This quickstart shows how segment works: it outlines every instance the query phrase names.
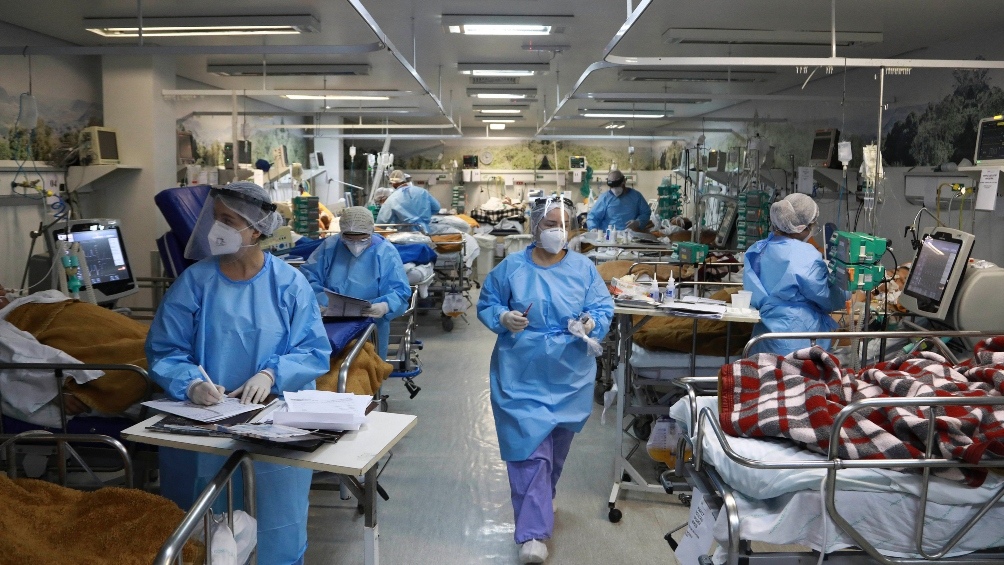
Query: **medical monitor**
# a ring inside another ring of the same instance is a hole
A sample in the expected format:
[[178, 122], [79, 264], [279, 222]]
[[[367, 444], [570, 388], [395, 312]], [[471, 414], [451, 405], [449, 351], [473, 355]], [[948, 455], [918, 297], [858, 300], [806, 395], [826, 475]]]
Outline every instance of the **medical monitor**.
[[82, 129], [79, 138], [79, 146], [82, 163], [86, 165], [118, 164], [120, 160], [117, 141], [117, 133], [115, 129], [96, 126], [92, 126]]
[[[58, 260], [65, 254], [69, 244], [78, 243], [86, 259], [87, 267], [98, 303], [109, 303], [138, 291], [124, 245], [119, 221], [111, 219], [89, 219], [85, 220], [72, 220], [68, 223], [61, 222], [49, 230], [51, 256]], [[60, 264], [54, 271], [56, 276], [65, 276]], [[82, 275], [78, 275], [83, 283]]]
[[912, 264], [900, 301], [902, 306], [913, 313], [933, 319], [943, 321], [947, 319], [951, 305], [965, 270], [975, 238], [971, 234], [947, 228], [939, 227], [923, 240]]
[[811, 166], [815, 167], [834, 168], [840, 168], [840, 164], [837, 158], [837, 146], [839, 142], [839, 130], [835, 129], [816, 130], [811, 150], [809, 162]]
[[1004, 166], [1004, 116], [998, 116], [982, 119], [979, 123], [976, 144], [976, 148], [973, 162], [975, 166]]
[[177, 159], [179, 165], [183, 165], [194, 164], [197, 158], [198, 151], [196, 142], [192, 133], [187, 131], [179, 131], [177, 133]]
[[[237, 149], [238, 153], [238, 164], [251, 164], [252, 160], [251, 156], [252, 152], [251, 141], [247, 140], [239, 140]], [[223, 154], [224, 158], [224, 168], [231, 168], [233, 165], [233, 143], [227, 142], [224, 145], [224, 150]]]

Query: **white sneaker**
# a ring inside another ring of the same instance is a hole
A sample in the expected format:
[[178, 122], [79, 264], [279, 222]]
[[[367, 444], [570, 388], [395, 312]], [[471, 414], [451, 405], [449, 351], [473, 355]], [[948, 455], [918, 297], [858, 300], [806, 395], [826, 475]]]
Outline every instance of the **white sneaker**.
[[519, 554], [520, 562], [524, 564], [532, 564], [543, 563], [546, 559], [548, 555], [548, 551], [546, 545], [541, 540], [531, 540], [522, 544]]

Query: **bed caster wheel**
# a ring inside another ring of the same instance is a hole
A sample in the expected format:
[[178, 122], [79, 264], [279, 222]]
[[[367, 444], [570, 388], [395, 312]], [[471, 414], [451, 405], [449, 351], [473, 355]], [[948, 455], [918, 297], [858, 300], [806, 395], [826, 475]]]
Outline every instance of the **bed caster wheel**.
[[667, 533], [664, 538], [670, 546], [671, 550], [675, 552], [679, 544], [672, 536], [671, 533]]
[[421, 387], [415, 384], [412, 378], [405, 378], [404, 381], [404, 385], [406, 389], [409, 393], [411, 399], [415, 398], [416, 395], [421, 391]]
[[444, 331], [449, 332], [453, 330], [454, 326], [454, 322], [452, 318], [445, 315], [442, 320], [442, 327]]
[[678, 496], [680, 501], [684, 506], [689, 507], [691, 506], [692, 499], [692, 495], [684, 494], [679, 494]]
[[608, 514], [608, 518], [611, 523], [618, 523], [622, 518], [622, 513], [619, 509], [611, 508]]

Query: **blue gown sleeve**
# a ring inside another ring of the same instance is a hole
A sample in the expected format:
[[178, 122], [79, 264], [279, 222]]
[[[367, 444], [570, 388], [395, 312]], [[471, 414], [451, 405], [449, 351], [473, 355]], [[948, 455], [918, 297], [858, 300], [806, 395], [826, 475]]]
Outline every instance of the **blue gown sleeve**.
[[508, 331], [501, 323], [499, 319], [502, 314], [510, 310], [509, 301], [511, 294], [511, 289], [508, 284], [506, 262], [505, 261], [489, 273], [482, 287], [477, 307], [478, 318], [488, 329], [497, 334]]
[[609, 192], [601, 196], [593, 205], [587, 215], [587, 229], [591, 230], [598, 229], [606, 229], [606, 210], [609, 199], [607, 195]]
[[407, 309], [411, 296], [411, 289], [400, 255], [393, 245], [386, 241], [381, 243], [379, 253], [379, 287], [380, 296], [369, 302], [384, 302], [388, 304], [389, 310], [387, 318], [392, 319], [402, 315]]
[[430, 209], [433, 215], [438, 214], [442, 207], [437, 199], [431, 195], [431, 193], [426, 192], [429, 201]]
[[[326, 240], [313, 251], [307, 260], [300, 268], [301, 273], [303, 274], [310, 286], [319, 304], [323, 305], [327, 305], [327, 297], [323, 290], [326, 286], [327, 275], [330, 270], [332, 254], [331, 249], [331, 244]], [[335, 245], [339, 244], [338, 238], [334, 238]]]
[[331, 346], [323, 326], [320, 313], [310, 287], [303, 278], [298, 275], [287, 292], [293, 294], [286, 296], [292, 316], [290, 323], [289, 347], [286, 353], [270, 355], [263, 368], [271, 369], [275, 377], [272, 393], [302, 390], [310, 383], [328, 371], [330, 367]]
[[639, 229], [644, 229], [649, 223], [651, 215], [651, 209], [648, 203], [642, 194], [636, 190], [638, 197], [638, 206], [636, 218], [640, 224]]
[[796, 275], [800, 291], [805, 297], [814, 303], [826, 314], [844, 307], [848, 295], [841, 289], [829, 284], [827, 267], [821, 258], [817, 258], [812, 261], [804, 275], [800, 274]]
[[393, 213], [393, 208], [392, 197], [388, 197], [378, 212], [376, 220], [376, 223], [383, 224], [387, 224], [392, 223]]
[[188, 388], [192, 382], [202, 378], [198, 366], [198, 361], [193, 357], [195, 324], [196, 316], [201, 302], [198, 285], [194, 285], [189, 272], [184, 272], [171, 287], [157, 310], [145, 343], [145, 350], [151, 377], [170, 397], [179, 400], [186, 400]]
[[590, 265], [588, 285], [586, 290], [585, 311], [594, 321], [596, 325], [589, 336], [600, 340], [608, 333], [614, 310], [613, 301], [606, 284], [594, 266]]

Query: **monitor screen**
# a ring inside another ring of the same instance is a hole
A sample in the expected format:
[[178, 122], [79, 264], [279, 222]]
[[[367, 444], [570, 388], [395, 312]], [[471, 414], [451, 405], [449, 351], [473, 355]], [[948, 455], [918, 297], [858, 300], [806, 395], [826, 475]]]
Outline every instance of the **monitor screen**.
[[987, 164], [990, 162], [997, 162], [1004, 163], [1004, 119], [996, 118], [980, 120], [975, 157], [974, 161], [976, 165]]
[[957, 240], [946, 240], [927, 237], [923, 243], [912, 268], [904, 290], [908, 294], [919, 299], [925, 299], [937, 303], [941, 302], [958, 255], [962, 246], [962, 242]]
[[53, 237], [56, 242], [79, 243], [86, 260], [88, 272], [95, 290], [105, 299], [110, 300], [134, 290], [135, 286], [119, 227], [98, 222], [88, 221], [70, 225], [69, 233], [63, 225], [53, 230]]
[[835, 156], [835, 152], [839, 136], [839, 131], [834, 129], [828, 129], [824, 130], [816, 130], [810, 154], [810, 164], [813, 166], [820, 166], [827, 167], [834, 166], [836, 161]]
[[97, 132], [97, 138], [100, 157], [101, 160], [119, 160], [116, 131], [111, 130], [99, 129]]

